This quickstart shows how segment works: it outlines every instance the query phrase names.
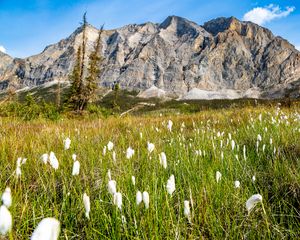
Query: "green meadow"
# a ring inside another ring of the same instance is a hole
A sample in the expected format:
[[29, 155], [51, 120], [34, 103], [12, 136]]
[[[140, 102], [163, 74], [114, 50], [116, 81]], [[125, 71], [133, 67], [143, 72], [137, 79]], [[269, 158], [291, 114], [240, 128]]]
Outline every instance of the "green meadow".
[[[53, 217], [60, 221], [60, 239], [300, 239], [300, 116], [298, 107], [287, 108], [263, 105], [259, 107], [247, 106], [237, 108], [201, 110], [196, 113], [173, 113], [154, 111], [150, 114], [117, 116], [113, 115], [106, 118], [73, 118], [63, 117], [55, 121], [40, 119], [24, 121], [17, 117], [2, 117], [0, 124], [0, 195], [6, 187], [10, 187], [13, 201], [10, 210], [13, 220], [10, 239], [29, 239], [36, 226], [43, 218]], [[116, 181], [116, 191], [122, 194], [121, 208], [116, 206], [108, 189], [109, 179]], [[58, 169], [54, 169], [49, 162], [45, 163], [41, 160], [42, 155], [53, 151], [59, 163]], [[260, 194], [263, 198], [249, 212], [246, 207], [246, 202], [253, 194]], [[136, 204], [137, 191], [149, 193], [149, 208], [145, 208], [145, 203]], [[81, 167], [78, 175], [72, 176], [73, 159], [72, 154], [76, 154]], [[83, 197], [84, 192], [90, 197], [90, 218], [86, 218]], [[168, 180], [173, 173], [175, 180], [175, 191], [169, 195], [166, 185]], [[19, 157], [28, 159], [20, 166], [21, 174], [16, 175], [17, 161]], [[160, 155], [163, 151], [166, 155], [167, 165], [165, 169], [160, 163]], [[135, 152], [129, 160], [125, 154], [130, 146]], [[65, 149], [63, 141], [69, 137], [71, 141], [70, 149]], [[185, 214], [184, 201], [189, 201], [189, 214]], [[216, 176], [218, 170], [222, 176], [217, 181]], [[107, 145], [110, 141], [114, 144], [111, 150]], [[150, 142], [154, 145], [151, 150], [147, 148]], [[235, 181], [241, 182], [239, 187], [235, 186]], [[135, 176], [135, 185], [131, 180]], [[170, 129], [170, 120], [173, 124]]]

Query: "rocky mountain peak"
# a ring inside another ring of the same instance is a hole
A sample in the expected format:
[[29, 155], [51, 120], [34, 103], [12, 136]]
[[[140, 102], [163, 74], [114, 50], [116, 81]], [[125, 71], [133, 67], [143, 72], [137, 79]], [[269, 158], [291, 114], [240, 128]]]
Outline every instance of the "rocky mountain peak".
[[164, 28], [165, 29], [171, 26], [172, 27], [179, 25], [188, 24], [190, 23], [187, 19], [180, 17], [172, 15], [173, 16], [168, 16], [159, 26], [160, 28]]
[[245, 22], [241, 21], [234, 17], [230, 17], [228, 18], [224, 17], [220, 17], [204, 23], [203, 28], [210, 33], [215, 36], [219, 33], [225, 32], [227, 31], [231, 32], [234, 31], [238, 33], [240, 35], [246, 36], [250, 38], [252, 38], [257, 34], [262, 34], [269, 38], [273, 38], [274, 37], [271, 31], [258, 25], [251, 22]]
[[4, 75], [4, 72], [9, 65], [13, 62], [13, 58], [7, 54], [0, 51], [0, 77], [3, 73]]
[[203, 26], [205, 30], [214, 35], [216, 35], [221, 32], [223, 32], [227, 30], [235, 30], [238, 28], [240, 28], [242, 24], [239, 20], [234, 17], [230, 17], [228, 18], [224, 17], [221, 17], [205, 22]]
[[159, 26], [159, 28], [170, 31], [170, 32], [174, 32], [179, 36], [181, 36], [185, 34], [194, 35], [198, 34], [197, 33], [201, 28], [200, 26], [195, 23], [188, 20], [184, 18], [176, 16], [168, 16]]
[[[170, 16], [160, 24], [151, 23], [139, 24], [132, 24], [116, 29], [104, 31], [102, 35], [102, 47], [101, 52], [103, 59], [98, 86], [109, 87], [115, 82], [119, 82], [121, 88], [141, 90], [146, 90], [154, 86], [163, 91], [168, 95], [181, 96], [192, 90], [194, 95], [209, 96], [234, 96], [258, 97], [262, 96], [273, 97], [283, 96], [287, 88], [300, 96], [300, 53], [287, 41], [274, 35], [267, 29], [250, 22], [243, 22], [233, 17], [227, 18], [218, 18], [207, 22], [202, 26], [183, 18], [175, 16]], [[69, 37], [47, 47], [42, 53], [23, 59], [13, 59], [6, 55], [0, 53], [0, 89], [4, 90], [13, 84], [16, 88], [31, 87], [57, 80], [64, 81], [68, 80], [68, 76], [74, 65], [78, 47], [82, 40], [82, 27], [78, 27]], [[86, 33], [87, 37], [87, 54], [89, 54], [98, 35], [98, 29], [88, 24]], [[223, 94], [218, 94], [221, 90]]]

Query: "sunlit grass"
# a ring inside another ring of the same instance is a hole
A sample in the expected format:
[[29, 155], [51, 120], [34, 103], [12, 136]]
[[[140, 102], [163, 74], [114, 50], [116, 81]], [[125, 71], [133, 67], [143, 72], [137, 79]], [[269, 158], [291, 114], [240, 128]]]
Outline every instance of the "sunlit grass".
[[[72, 120], [68, 119], [54, 122], [40, 120], [29, 122], [23, 122], [16, 119], [2, 119], [0, 133], [0, 185], [2, 193], [8, 185], [12, 190], [13, 203], [10, 209], [14, 222], [12, 232], [14, 239], [28, 239], [39, 222], [46, 217], [54, 217], [61, 222], [61, 239], [224, 239], [265, 239], [300, 238], [300, 147], [299, 143], [300, 131], [300, 117], [297, 113], [298, 108], [281, 110], [274, 108], [245, 108], [240, 109], [206, 111], [193, 115], [179, 115], [109, 118], [105, 120]], [[110, 169], [112, 179], [116, 181], [117, 191], [122, 194], [122, 207], [120, 211], [113, 203], [113, 197], [108, 191], [107, 186], [109, 179], [107, 174]], [[41, 154], [54, 152], [59, 162], [59, 168], [55, 171], [49, 164], [45, 165], [41, 159]], [[248, 214], [245, 204], [248, 198], [258, 193], [262, 195], [263, 201]], [[147, 210], [144, 203], [136, 205], [136, 191], [149, 192], [150, 204]], [[91, 205], [90, 220], [86, 218], [83, 197], [85, 192], [90, 198]], [[18, 179], [15, 175], [17, 157], [27, 158], [27, 162], [21, 166], [22, 174]], [[176, 189], [172, 195], [167, 192], [166, 185], [172, 173], [175, 178]], [[73, 158], [74, 152], [80, 164], [80, 172], [78, 176], [72, 176]], [[190, 201], [190, 222], [184, 213], [184, 200]], [[167, 156], [167, 169], [161, 165], [159, 156], [163, 151]], [[130, 147], [136, 151], [131, 159], [126, 159], [126, 151]], [[64, 150], [64, 141], [68, 136], [71, 140], [70, 149]], [[103, 149], [110, 141], [115, 145], [103, 155]], [[154, 149], [151, 153], [147, 150], [148, 142], [154, 144]], [[173, 121], [172, 132], [167, 127], [169, 118]], [[218, 170], [222, 175], [218, 183], [215, 177]], [[240, 188], [235, 188], [236, 180], [240, 181]], [[257, 146], [258, 133], [262, 137]], [[136, 184], [132, 184], [132, 176], [135, 176]], [[232, 140], [236, 143], [232, 151]], [[114, 162], [113, 150], [117, 156]], [[243, 145], [246, 149], [244, 158]], [[252, 180], [255, 175], [256, 181]]]

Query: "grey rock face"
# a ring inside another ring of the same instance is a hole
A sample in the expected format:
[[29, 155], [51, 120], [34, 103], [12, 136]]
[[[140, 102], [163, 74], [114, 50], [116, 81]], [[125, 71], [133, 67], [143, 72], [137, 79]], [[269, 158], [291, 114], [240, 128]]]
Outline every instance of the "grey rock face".
[[[101, 74], [99, 78], [99, 86], [110, 87], [115, 81], [119, 82], [122, 88], [144, 90], [154, 86], [165, 91], [171, 95], [183, 95], [195, 88], [211, 91], [220, 91], [225, 89], [239, 91], [246, 91], [250, 89], [258, 89], [263, 93], [262, 97], [279, 97], [285, 94], [284, 87], [299, 89], [299, 84], [292, 84], [300, 81], [300, 53], [284, 39], [274, 36], [270, 31], [251, 22], [242, 22], [234, 18], [219, 18], [208, 22], [201, 26], [180, 17], [170, 16], [161, 24], [146, 23], [141, 25], [130, 25], [114, 30], [104, 31], [102, 38], [102, 55], [104, 59]], [[66, 81], [70, 72], [73, 68], [76, 51], [82, 39], [82, 29], [78, 28], [72, 35], [56, 44], [50, 45], [40, 54], [24, 59], [13, 59], [6, 55], [0, 55], [0, 88], [4, 89], [11, 85], [16, 88], [31, 87], [55, 80]], [[90, 52], [97, 37], [97, 29], [89, 25], [87, 31], [88, 43], [87, 52]], [[277, 92], [279, 85], [281, 90]]]
[[[4, 79], [8, 77], [5, 76], [5, 72], [12, 63], [13, 62], [13, 58], [6, 54], [0, 51], [0, 76], [3, 76]], [[0, 82], [0, 90], [5, 89], [7, 88], [9, 83], [8, 80], [5, 80]]]

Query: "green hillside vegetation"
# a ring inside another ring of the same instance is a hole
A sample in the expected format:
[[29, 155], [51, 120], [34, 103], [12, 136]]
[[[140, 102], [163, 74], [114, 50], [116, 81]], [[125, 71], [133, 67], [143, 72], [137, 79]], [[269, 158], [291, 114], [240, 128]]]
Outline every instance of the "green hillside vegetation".
[[[97, 97], [93, 102], [89, 103], [87, 109], [79, 114], [80, 116], [91, 117], [107, 117], [113, 115], [117, 116], [124, 115], [165, 114], [176, 114], [195, 113], [211, 109], [227, 109], [247, 107], [257, 107], [266, 106], [273, 107], [279, 105], [285, 107], [296, 107], [300, 104], [298, 99], [263, 100], [255, 99], [217, 100], [190, 100], [158, 99], [155, 98], [145, 99], [137, 97], [139, 92], [119, 89], [117, 97], [112, 89], [98, 88], [96, 92]], [[53, 85], [46, 87], [36, 87], [26, 91], [20, 91], [11, 96], [4, 93], [0, 96], [0, 116], [4, 117], [9, 116], [19, 117], [22, 119], [29, 120], [39, 118], [48, 118], [54, 120], [64, 117], [77, 117], [78, 113], [73, 112], [63, 106], [69, 90], [69, 85], [61, 84], [60, 89], [60, 104], [59, 108], [57, 103], [58, 95], [57, 97], [58, 85]]]

